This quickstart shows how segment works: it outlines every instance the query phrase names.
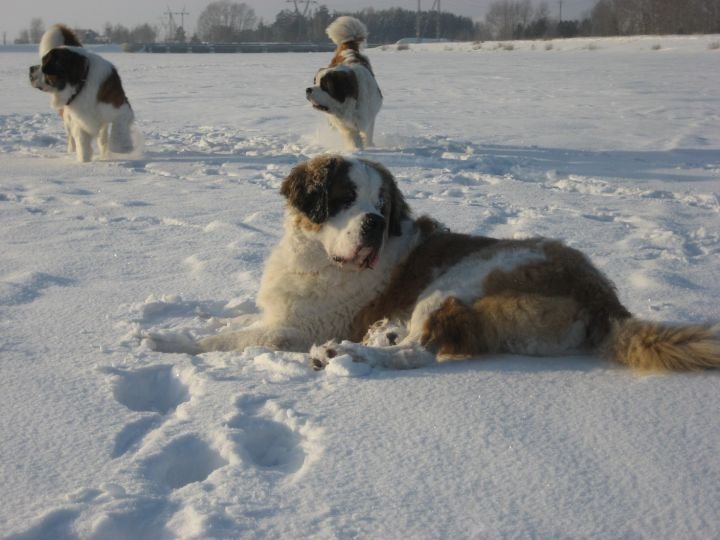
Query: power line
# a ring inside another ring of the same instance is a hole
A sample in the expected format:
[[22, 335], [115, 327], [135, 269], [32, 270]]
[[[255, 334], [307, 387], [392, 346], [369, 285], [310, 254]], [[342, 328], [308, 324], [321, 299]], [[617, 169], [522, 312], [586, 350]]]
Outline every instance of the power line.
[[[434, 0], [429, 13], [436, 12], [436, 26], [435, 33], [438, 40], [441, 36], [441, 0]], [[421, 0], [418, 0], [417, 4], [416, 25], [416, 39], [418, 43], [420, 42], [422, 37], [421, 10]], [[426, 25], [430, 23], [430, 18], [427, 19]]]
[[[304, 0], [305, 7], [301, 16], [305, 18], [309, 10], [310, 4], [318, 4], [317, 0]], [[303, 0], [286, 0], [286, 3], [292, 3], [294, 6], [296, 15], [300, 15], [300, 11], [297, 3], [303, 3]]]
[[[177, 34], [178, 28], [184, 28], [184, 16], [189, 14], [184, 6], [181, 12], [172, 12], [168, 5], [167, 10], [164, 14], [167, 18], [167, 24], [163, 24], [167, 29], [167, 37], [166, 41], [174, 41]], [[174, 16], [180, 16], [181, 20], [180, 27], [176, 24]]]

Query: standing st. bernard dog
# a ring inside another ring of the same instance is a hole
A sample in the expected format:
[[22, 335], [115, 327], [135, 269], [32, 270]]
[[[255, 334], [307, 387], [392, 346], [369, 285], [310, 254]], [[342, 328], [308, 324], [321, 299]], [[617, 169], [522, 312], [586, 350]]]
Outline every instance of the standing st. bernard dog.
[[[42, 37], [39, 46], [39, 53], [40, 61], [52, 49], [63, 46], [83, 47], [77, 35], [70, 29], [66, 26], [61, 24], [56, 24], [49, 27]], [[75, 141], [72, 135], [72, 120], [71, 113], [60, 106], [58, 112], [63, 120], [67, 138], [67, 149], [68, 153], [75, 153], [76, 149], [75, 145]], [[35, 65], [30, 67], [30, 83], [34, 87], [47, 92], [52, 90], [44, 85], [41, 65]]]
[[89, 162], [92, 155], [92, 139], [97, 137], [102, 158], [111, 153], [130, 153], [133, 149], [131, 128], [134, 117], [134, 113], [124, 92], [118, 72], [112, 64], [98, 55], [77, 46], [61, 46], [52, 48], [42, 56], [41, 65], [30, 67], [30, 79], [33, 86], [52, 94], [51, 105], [55, 108], [63, 111], [63, 117], [69, 114], [67, 121], [71, 137], [69, 147], [75, 146], [78, 161]]
[[348, 149], [361, 149], [372, 145], [375, 119], [382, 105], [383, 97], [367, 57], [359, 52], [368, 35], [365, 25], [357, 19], [349, 16], [341, 16], [329, 25], [326, 31], [330, 38], [337, 46], [335, 54], [329, 66], [315, 74], [314, 86], [306, 88], [306, 97], [314, 108], [327, 113], [331, 125], [339, 131]]
[[596, 352], [633, 368], [681, 370], [720, 366], [720, 327], [672, 326], [638, 320], [619, 302], [614, 287], [585, 255], [553, 239], [506, 240], [452, 233], [430, 218], [413, 219], [391, 173], [378, 163], [328, 154], [297, 165], [283, 182], [281, 191], [287, 200], [284, 235], [266, 263], [258, 295], [261, 319], [240, 332], [221, 333], [190, 344], [150, 335], [149, 345], [160, 351], [197, 353], [236, 350], [255, 345], [290, 351], [310, 351], [314, 367], [321, 370], [334, 356], [347, 354], [356, 361], [393, 368], [416, 367], [438, 360], [452, 360], [496, 353], [558, 355], [573, 352]]

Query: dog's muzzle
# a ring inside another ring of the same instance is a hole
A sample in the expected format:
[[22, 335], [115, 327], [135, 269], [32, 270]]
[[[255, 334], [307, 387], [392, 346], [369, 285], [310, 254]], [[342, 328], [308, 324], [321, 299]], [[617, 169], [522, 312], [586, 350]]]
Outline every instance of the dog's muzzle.
[[33, 65], [35, 66], [30, 66], [29, 71], [29, 80], [32, 87], [38, 88], [42, 85], [43, 79], [43, 74], [40, 65]]
[[360, 233], [358, 245], [353, 255], [349, 257], [335, 256], [332, 257], [333, 262], [341, 266], [349, 265], [350, 268], [361, 269], [374, 269], [379, 260], [384, 241], [386, 224], [385, 218], [378, 214], [368, 213], [363, 216], [363, 220], [360, 225]]
[[376, 265], [378, 261], [381, 248], [383, 244], [386, 222], [383, 216], [376, 214], [366, 214], [361, 224], [360, 235], [360, 240], [362, 247], [358, 253], [361, 268], [373, 269]]
[[385, 219], [381, 215], [375, 214], [366, 214], [363, 219], [360, 230], [360, 238], [363, 246], [377, 246], [382, 244], [385, 227]]
[[329, 112], [329, 108], [323, 105], [317, 103], [312, 97], [313, 89], [312, 87], [308, 87], [307, 89], [306, 87], [306, 99], [310, 102], [313, 107], [314, 108], [323, 112]]

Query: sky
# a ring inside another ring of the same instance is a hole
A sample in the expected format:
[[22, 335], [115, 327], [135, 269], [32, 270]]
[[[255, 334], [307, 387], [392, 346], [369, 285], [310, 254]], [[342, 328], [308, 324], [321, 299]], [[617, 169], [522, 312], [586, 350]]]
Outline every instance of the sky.
[[[211, 0], [174, 0], [158, 2], [143, 0], [65, 0], [28, 0], [20, 2], [16, 0], [0, 0], [2, 17], [0, 17], [0, 37], [5, 36], [8, 43], [16, 38], [21, 30], [28, 27], [31, 17], [41, 17], [46, 26], [58, 22], [62, 22], [76, 28], [90, 28], [101, 30], [106, 21], [131, 27], [146, 22], [159, 27], [163, 20], [163, 13], [170, 9], [175, 12], [187, 11], [189, 15], [185, 16], [185, 26], [189, 34], [194, 32], [198, 16]], [[355, 10], [368, 7], [379, 9], [394, 7], [417, 8], [417, 0], [318, 0], [318, 4], [324, 4], [331, 10]], [[441, 0], [442, 10], [479, 19], [483, 19], [487, 6], [494, 0]], [[265, 22], [272, 22], [277, 12], [285, 8], [293, 8], [292, 2], [288, 3], [284, 0], [245, 0]], [[578, 18], [594, 4], [596, 0], [562, 0], [563, 18]], [[558, 0], [545, 0], [552, 10], [558, 10]], [[422, 9], [431, 9], [432, 0], [421, 0]]]

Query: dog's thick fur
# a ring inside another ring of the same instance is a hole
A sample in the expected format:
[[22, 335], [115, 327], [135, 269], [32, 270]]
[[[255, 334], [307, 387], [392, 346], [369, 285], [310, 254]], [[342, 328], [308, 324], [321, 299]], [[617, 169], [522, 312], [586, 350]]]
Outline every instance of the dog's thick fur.
[[334, 57], [328, 67], [319, 71], [315, 77], [313, 86], [306, 89], [306, 97], [315, 109], [327, 113], [331, 125], [339, 131], [347, 148], [352, 149], [361, 149], [373, 145], [375, 119], [382, 105], [383, 98], [368, 58], [359, 51], [369, 35], [365, 26], [359, 19], [343, 15], [335, 20], [326, 30], [328, 35], [337, 46]]
[[293, 351], [310, 351], [315, 369], [322, 369], [334, 356], [346, 354], [358, 361], [394, 368], [415, 367], [437, 360], [453, 360], [497, 353], [556, 355], [579, 352], [598, 353], [628, 366], [644, 370], [683, 370], [720, 367], [720, 327], [672, 326], [638, 320], [622, 305], [611, 282], [580, 252], [551, 239], [506, 240], [452, 233], [428, 217], [414, 219], [390, 172], [378, 163], [326, 154], [295, 166], [280, 188], [287, 201], [284, 235], [267, 260], [259, 291], [260, 321], [239, 332], [217, 334], [188, 346], [150, 337], [157, 350], [194, 353], [237, 350], [253, 345]]
[[43, 37], [40, 50], [47, 48], [40, 65], [30, 67], [30, 81], [33, 86], [52, 95], [51, 105], [62, 113], [68, 133], [68, 151], [74, 150], [79, 161], [86, 162], [92, 159], [92, 141], [96, 136], [102, 157], [108, 157], [110, 153], [128, 153], [133, 151], [131, 128], [135, 116], [123, 89], [120, 77], [112, 64], [98, 55], [78, 46], [53, 46], [61, 39], [66, 39], [69, 31], [63, 33], [63, 27], [54, 27]]

